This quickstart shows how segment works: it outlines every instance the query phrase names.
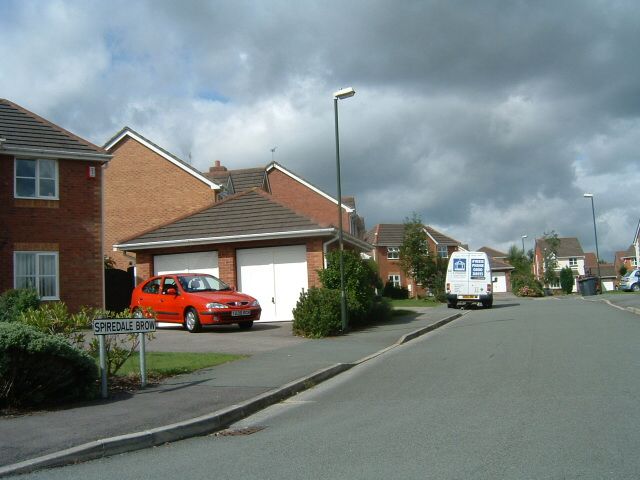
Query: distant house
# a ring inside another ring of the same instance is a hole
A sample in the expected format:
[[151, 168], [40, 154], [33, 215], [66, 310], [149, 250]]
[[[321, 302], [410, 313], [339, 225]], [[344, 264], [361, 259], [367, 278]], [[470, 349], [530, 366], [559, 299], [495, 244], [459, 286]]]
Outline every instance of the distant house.
[[119, 268], [124, 268], [131, 262], [136, 268], [137, 281], [142, 281], [156, 274], [183, 271], [207, 272], [257, 298], [263, 309], [261, 321], [292, 320], [292, 311], [302, 291], [320, 284], [317, 271], [325, 267], [326, 253], [338, 246], [338, 210], [342, 214], [345, 247], [366, 253], [371, 247], [362, 240], [364, 222], [357, 214], [354, 200], [339, 202], [334, 198], [279, 164], [272, 162], [265, 167], [233, 170], [225, 168], [218, 160], [205, 172], [201, 172], [131, 129], [125, 128], [105, 145], [115, 158], [105, 170], [105, 180], [108, 197], [105, 208], [107, 246], [105, 253], [117, 259]]
[[616, 272], [614, 264], [610, 263], [600, 263], [598, 266], [596, 253], [588, 252], [585, 255], [585, 274], [588, 276], [596, 276], [600, 275], [601, 284], [604, 291], [610, 291], [615, 290], [618, 282], [618, 276]]
[[[585, 275], [585, 254], [578, 239], [574, 237], [567, 237], [565, 238], [558, 238], [559, 242], [556, 255], [557, 265], [556, 271], [559, 275], [560, 270], [568, 266], [572, 269], [576, 281], [574, 287], [574, 292], [577, 291], [577, 278]], [[546, 251], [550, 249], [548, 242], [543, 237], [535, 240], [534, 259], [534, 274], [538, 280], [542, 281], [544, 273], [544, 256]], [[548, 287], [554, 289], [560, 289], [559, 279], [553, 284]]]
[[494, 293], [503, 293], [511, 291], [511, 273], [515, 268], [507, 262], [507, 254], [488, 247], [482, 247], [477, 250], [487, 253], [490, 263], [494, 282], [493, 283], [493, 289]]
[[0, 211], [0, 292], [14, 288], [35, 288], [43, 301], [61, 300], [74, 312], [83, 306], [103, 308], [104, 304], [104, 269], [102, 239], [102, 168], [112, 158], [105, 150], [75, 135], [10, 101], [0, 98]]
[[[424, 293], [424, 289], [416, 284], [415, 280], [404, 273], [400, 265], [400, 250], [404, 237], [404, 224], [377, 224], [365, 235], [365, 240], [374, 247], [370, 253], [378, 266], [383, 283], [390, 283], [399, 288], [407, 288], [411, 296]], [[448, 259], [452, 252], [465, 249], [462, 243], [438, 231], [432, 227], [425, 225], [424, 229], [426, 234], [429, 251], [443, 259]]]

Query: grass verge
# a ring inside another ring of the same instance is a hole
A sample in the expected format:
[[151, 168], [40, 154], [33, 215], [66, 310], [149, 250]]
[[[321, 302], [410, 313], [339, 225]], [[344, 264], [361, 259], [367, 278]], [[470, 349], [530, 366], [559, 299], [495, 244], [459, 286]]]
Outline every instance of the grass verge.
[[406, 307], [434, 307], [440, 305], [440, 302], [432, 299], [403, 299], [401, 300], [390, 300], [393, 308], [396, 309]]
[[[146, 367], [148, 374], [157, 377], [166, 377], [181, 374], [190, 373], [199, 369], [211, 367], [237, 360], [247, 356], [229, 354], [213, 353], [173, 352], [146, 352]], [[117, 376], [126, 376], [139, 374], [140, 370], [139, 361], [139, 355], [136, 351], [125, 363], [117, 373]]]

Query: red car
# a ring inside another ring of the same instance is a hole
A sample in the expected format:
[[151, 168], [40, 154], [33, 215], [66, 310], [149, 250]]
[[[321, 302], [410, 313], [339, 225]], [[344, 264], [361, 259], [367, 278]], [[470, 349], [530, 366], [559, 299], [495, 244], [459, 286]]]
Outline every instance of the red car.
[[214, 276], [206, 274], [190, 273], [179, 273], [156, 276], [137, 286], [132, 293], [130, 309], [135, 317], [143, 317], [147, 309], [151, 310], [158, 322], [169, 322], [182, 324], [191, 333], [201, 331], [201, 325], [238, 324], [241, 329], [250, 329], [254, 321], [260, 319], [261, 309], [258, 301], [250, 296], [236, 291]]

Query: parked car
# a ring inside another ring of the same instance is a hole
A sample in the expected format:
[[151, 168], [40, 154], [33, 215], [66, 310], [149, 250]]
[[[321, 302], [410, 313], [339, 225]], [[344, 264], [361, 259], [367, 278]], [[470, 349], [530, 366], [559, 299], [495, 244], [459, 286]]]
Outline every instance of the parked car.
[[619, 285], [619, 289], [625, 291], [632, 291], [636, 292], [640, 291], [640, 269], [636, 268], [628, 272], [622, 277]]
[[132, 293], [130, 307], [134, 317], [144, 317], [149, 309], [157, 321], [182, 324], [189, 332], [199, 332], [203, 325], [238, 324], [241, 329], [248, 329], [253, 326], [253, 322], [260, 319], [261, 309], [258, 301], [250, 296], [236, 291], [219, 279], [209, 274], [187, 273], [178, 273], [156, 276], [137, 286]]

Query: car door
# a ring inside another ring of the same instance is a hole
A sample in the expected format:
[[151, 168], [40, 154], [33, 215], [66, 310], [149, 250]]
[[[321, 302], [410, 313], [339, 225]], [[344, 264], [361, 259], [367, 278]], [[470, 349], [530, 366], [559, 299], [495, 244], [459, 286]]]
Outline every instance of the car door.
[[151, 309], [159, 320], [157, 313], [159, 307], [161, 279], [160, 277], [149, 280], [142, 288], [135, 293], [136, 297], [134, 300], [136, 305], [143, 309]]
[[182, 298], [179, 292], [176, 280], [172, 277], [164, 277], [158, 303], [158, 320], [162, 316], [162, 321], [177, 323], [182, 323]]

